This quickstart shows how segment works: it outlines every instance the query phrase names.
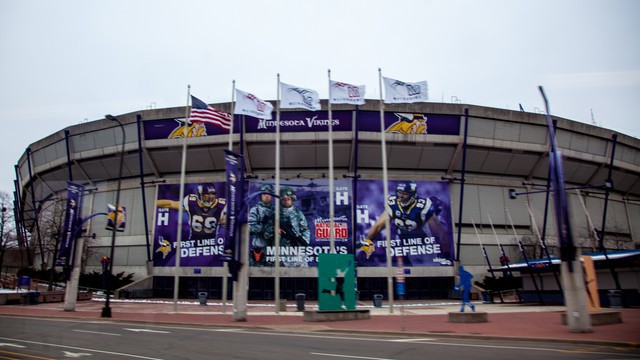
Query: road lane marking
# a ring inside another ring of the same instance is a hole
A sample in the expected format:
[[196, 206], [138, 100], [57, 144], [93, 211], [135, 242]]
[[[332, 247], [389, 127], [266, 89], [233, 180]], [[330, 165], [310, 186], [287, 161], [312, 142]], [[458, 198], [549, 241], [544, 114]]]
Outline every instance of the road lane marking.
[[436, 339], [430, 338], [406, 338], [404, 339], [395, 339], [389, 340], [387, 341], [394, 342], [412, 342], [419, 343], [425, 341], [436, 341]]
[[92, 354], [88, 353], [75, 353], [67, 351], [63, 351], [63, 354], [66, 356], [64, 357], [77, 358], [84, 356], [92, 356]]
[[[0, 349], [0, 354], [4, 354], [29, 358], [30, 359], [52, 360], [56, 360], [53, 358], [49, 358], [32, 355], [23, 353], [18, 353], [1, 350]], [[10, 358], [2, 356], [0, 356], [1, 358], [17, 360], [17, 358]]]
[[16, 344], [6, 343], [0, 343], [0, 347], [6, 347], [4, 346], [10, 347], [25, 348], [25, 346]]
[[147, 329], [141, 329], [127, 328], [123, 328], [124, 330], [136, 332], [141, 332], [158, 333], [169, 334], [172, 332], [166, 331], [157, 330]]
[[340, 354], [320, 353], [313, 353], [313, 352], [309, 354], [312, 355], [321, 356], [334, 357], [347, 358], [356, 359], [377, 360], [391, 360], [393, 359], [386, 358], [368, 357], [360, 356], [346, 355]]
[[10, 341], [31, 344], [48, 346], [60, 348], [64, 348], [83, 351], [90, 352], [112, 355], [135, 358], [139, 359], [154, 360], [162, 360], [164, 359], [148, 357], [139, 355], [123, 353], [107, 351], [97, 349], [93, 349], [77, 347], [57, 344], [40, 342], [18, 339], [0, 337], [0, 340]]
[[72, 331], [78, 332], [95, 334], [104, 335], [117, 336], [121, 336], [121, 334], [104, 332], [94, 331], [92, 331], [75, 329]]

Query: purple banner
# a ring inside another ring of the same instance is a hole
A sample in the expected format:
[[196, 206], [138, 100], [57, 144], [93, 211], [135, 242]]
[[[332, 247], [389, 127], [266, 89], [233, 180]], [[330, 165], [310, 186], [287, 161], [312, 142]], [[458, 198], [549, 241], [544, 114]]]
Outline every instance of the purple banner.
[[[385, 132], [389, 133], [412, 134], [457, 135], [460, 133], [460, 116], [456, 115], [425, 114], [421, 113], [394, 113], [386, 112], [384, 116]], [[367, 131], [376, 132], [380, 131], [380, 112], [360, 111], [358, 115], [360, 131]]]
[[[184, 131], [184, 118], [179, 118], [175, 119], [164, 119], [145, 121], [143, 123], [143, 131], [146, 140], [165, 139], [182, 139]], [[229, 134], [229, 131], [212, 124], [194, 122], [188, 126], [187, 131], [188, 137], [199, 137], [213, 135]], [[234, 118], [234, 128], [238, 129], [238, 120]]]
[[77, 223], [81, 219], [82, 201], [82, 195], [84, 188], [82, 185], [68, 182], [67, 197], [66, 207], [63, 227], [61, 239], [58, 250], [56, 266], [68, 266], [73, 265], [72, 261], [73, 257], [73, 250], [75, 245], [77, 233], [76, 232]]
[[[309, 111], [304, 112], [281, 112], [280, 117], [280, 132], [319, 132], [328, 131], [328, 111], [319, 111], [315, 112]], [[271, 120], [258, 119], [247, 117], [245, 123], [246, 132], [251, 133], [275, 133], [277, 123], [275, 117]], [[332, 131], [351, 131], [352, 127], [352, 111], [342, 111], [340, 112], [332, 112], [333, 121], [332, 126]]]
[[388, 186], [389, 197], [385, 203], [383, 196], [383, 181], [375, 180], [360, 180], [358, 184], [358, 198], [356, 204], [356, 231], [358, 238], [356, 245], [356, 258], [358, 266], [386, 266], [386, 254], [387, 244], [384, 217], [389, 216], [391, 240], [392, 265], [397, 266], [398, 257], [402, 257], [403, 266], [453, 266], [453, 235], [450, 203], [449, 186], [448, 182], [409, 181], [389, 181]]
[[[317, 267], [319, 253], [330, 253], [329, 180], [297, 180], [280, 183], [279, 200], [274, 197], [274, 182], [250, 182], [249, 193], [256, 195], [249, 199], [248, 223], [250, 228], [250, 266], [272, 267], [275, 263], [276, 249], [274, 240], [275, 202], [280, 200], [280, 257], [281, 265], [287, 267]], [[352, 240], [351, 217], [352, 201], [351, 180], [339, 180], [334, 182], [334, 243], [337, 254], [348, 254], [353, 252]]]
[[154, 251], [153, 256], [154, 266], [175, 266], [175, 259], [177, 248], [178, 215], [179, 207], [183, 206], [183, 215], [181, 239], [181, 266], [222, 266], [225, 252], [230, 246], [226, 241], [226, 230], [224, 225], [226, 221], [226, 183], [222, 182], [185, 184], [183, 199], [179, 199], [180, 184], [159, 185], [156, 206], [156, 221], [154, 235]]
[[[571, 262], [576, 259], [576, 248], [573, 237], [572, 228], [570, 222], [570, 218], [568, 201], [565, 189], [564, 174], [562, 159], [562, 155], [560, 151], [552, 151], [549, 158], [550, 162], [550, 167], [551, 181], [553, 185], [554, 201], [554, 207], [560, 247], [560, 256], [562, 261]], [[569, 265], [571, 271], [572, 265]]]
[[228, 245], [226, 256], [235, 260], [239, 260], [237, 256], [238, 243], [236, 240], [236, 232], [237, 210], [240, 205], [240, 199], [242, 182], [242, 155], [236, 153], [229, 150], [225, 150], [225, 155], [226, 171], [228, 190], [228, 195], [226, 231], [226, 242]]
[[[451, 115], [412, 113], [384, 113], [385, 132], [408, 134], [460, 135], [460, 115]], [[317, 132], [328, 131], [328, 111], [315, 111], [289, 111], [280, 113], [280, 132]], [[161, 119], [143, 122], [144, 135], [146, 140], [162, 139], [179, 139], [183, 137], [184, 130], [183, 125], [184, 119]], [[276, 133], [276, 119], [268, 120], [259, 119], [247, 116], [244, 123], [246, 133]], [[379, 111], [356, 111], [360, 131], [380, 132]], [[195, 137], [228, 134], [228, 131], [214, 125], [201, 123], [190, 124], [187, 131], [189, 137]], [[352, 131], [352, 125], [353, 111], [332, 111], [333, 120], [332, 125], [332, 131]], [[239, 133], [241, 116], [234, 116], [234, 132]]]
[[107, 223], [105, 227], [108, 230], [113, 231], [114, 229], [118, 232], [124, 232], [126, 225], [126, 207], [118, 206], [118, 210], [116, 213], [116, 206], [111, 204], [107, 204]]

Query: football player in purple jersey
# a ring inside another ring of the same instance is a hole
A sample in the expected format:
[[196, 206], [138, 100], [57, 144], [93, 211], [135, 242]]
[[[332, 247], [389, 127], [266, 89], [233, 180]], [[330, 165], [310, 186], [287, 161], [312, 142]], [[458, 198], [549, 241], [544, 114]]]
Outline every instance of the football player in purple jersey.
[[[222, 198], [217, 198], [217, 192], [214, 184], [198, 185], [197, 194], [190, 194], [185, 197], [182, 202], [183, 209], [188, 213], [189, 217], [190, 233], [189, 240], [212, 239], [216, 237], [218, 226], [226, 223], [226, 199]], [[155, 205], [160, 208], [167, 208], [179, 210], [180, 202], [166, 199], [158, 199]]]
[[[435, 237], [436, 244], [438, 245], [439, 253], [434, 250], [436, 257], [447, 259], [451, 256], [446, 226], [438, 215], [442, 209], [442, 205], [436, 197], [426, 198], [417, 197], [417, 184], [413, 181], [397, 182], [395, 195], [389, 195], [386, 205], [386, 211], [380, 215], [374, 225], [369, 229], [365, 242], [373, 244], [375, 239], [386, 226], [387, 217], [391, 224], [395, 225], [397, 236], [403, 243], [415, 239], [420, 243], [428, 243], [427, 238]], [[410, 266], [421, 261], [422, 256], [404, 255], [405, 264]]]

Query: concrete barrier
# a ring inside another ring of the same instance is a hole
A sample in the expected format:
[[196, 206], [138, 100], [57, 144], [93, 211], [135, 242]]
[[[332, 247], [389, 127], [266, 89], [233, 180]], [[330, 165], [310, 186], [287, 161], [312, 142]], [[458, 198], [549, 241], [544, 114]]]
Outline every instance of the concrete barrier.
[[485, 312], [449, 312], [448, 314], [449, 322], [454, 323], [483, 323], [488, 322], [488, 314]]
[[[37, 302], [40, 303], [63, 302], [65, 297], [65, 292], [61, 291], [53, 291], [49, 292], [45, 291], [43, 292], [39, 292]], [[14, 292], [10, 293], [0, 293], [0, 305], [19, 304], [23, 302], [26, 292]], [[93, 296], [93, 292], [79, 292], [78, 295], [77, 300], [91, 300]]]
[[338, 321], [355, 320], [363, 320], [370, 319], [370, 310], [338, 310], [336, 311], [304, 311], [303, 316], [303, 321], [312, 322]]
[[[622, 323], [622, 316], [620, 311], [602, 311], [598, 312], [594, 312], [590, 313], [591, 323], [592, 326], [606, 325], [611, 324]], [[561, 321], [563, 325], [567, 325], [567, 321], [566, 312], [561, 312]]]
[[4, 293], [0, 294], [0, 305], [15, 304], [20, 304], [22, 300], [24, 293], [25, 292], [17, 292], [15, 293]]
[[62, 302], [64, 301], [65, 293], [61, 291], [53, 291], [49, 292], [41, 292], [40, 295], [39, 302], [42, 303], [58, 302]]
[[87, 300], [91, 300], [93, 296], [93, 293], [91, 292], [79, 292], [78, 295], [77, 300], [82, 301]]

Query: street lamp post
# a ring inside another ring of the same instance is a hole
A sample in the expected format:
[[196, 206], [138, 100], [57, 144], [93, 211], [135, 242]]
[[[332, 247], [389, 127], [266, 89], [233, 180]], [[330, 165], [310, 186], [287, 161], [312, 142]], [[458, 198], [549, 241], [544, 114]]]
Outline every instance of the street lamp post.
[[110, 297], [111, 284], [112, 270], [114, 262], [114, 254], [116, 235], [116, 231], [118, 227], [118, 212], [120, 208], [120, 196], [122, 175], [125, 149], [125, 132], [123, 124], [115, 117], [109, 114], [104, 117], [109, 120], [117, 122], [122, 131], [122, 140], [120, 161], [115, 204], [115, 210], [114, 225], [112, 231], [112, 235], [110, 251], [110, 260], [108, 266], [108, 271], [106, 281], [106, 300], [105, 305], [102, 310], [101, 317], [106, 318], [111, 318]]

